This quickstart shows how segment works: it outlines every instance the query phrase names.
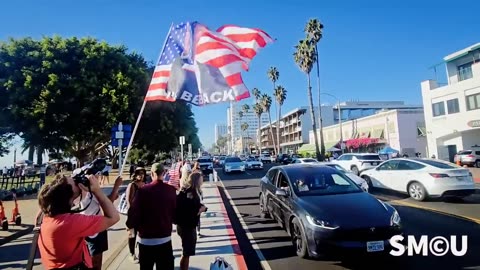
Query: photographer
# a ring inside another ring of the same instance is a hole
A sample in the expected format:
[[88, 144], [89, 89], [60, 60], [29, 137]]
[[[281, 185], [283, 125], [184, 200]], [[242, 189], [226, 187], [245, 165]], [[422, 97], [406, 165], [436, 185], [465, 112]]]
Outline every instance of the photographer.
[[[88, 181], [89, 189], [81, 183], [77, 184], [72, 177], [63, 176], [59, 177], [50, 183], [44, 185], [39, 193], [38, 198], [39, 205], [44, 216], [40, 229], [40, 235], [38, 243], [42, 263], [45, 269], [87, 269], [93, 267], [92, 259], [86, 245], [85, 237], [99, 233], [107, 229], [119, 221], [120, 217], [112, 202], [101, 190], [97, 177], [93, 175], [88, 175]], [[93, 195], [98, 201], [105, 216], [89, 216], [72, 212], [73, 200], [79, 196], [82, 190], [85, 191], [90, 190]]]
[[177, 225], [177, 234], [181, 237], [183, 253], [180, 262], [180, 270], [189, 270], [189, 260], [190, 256], [194, 256], [197, 242], [197, 234], [196, 229], [200, 222], [200, 217], [201, 213], [206, 212], [207, 208], [202, 204], [201, 195], [202, 197], [201, 187], [203, 183], [203, 176], [201, 172], [192, 172], [182, 186], [181, 190], [177, 196], [177, 206], [175, 218], [175, 222]]
[[[87, 246], [93, 261], [93, 269], [97, 270], [101, 270], [103, 259], [103, 252], [108, 251], [108, 237], [107, 230], [101, 231], [103, 232], [86, 237]], [[80, 208], [85, 210], [80, 213], [87, 215], [98, 215], [103, 216], [100, 206], [99, 201], [90, 192], [83, 190], [81, 195]], [[115, 181], [114, 185], [111, 192], [108, 197], [112, 203], [119, 197], [118, 192], [121, 185], [124, 180], [119, 176]], [[102, 173], [101, 171], [96, 177], [101, 177]], [[109, 168], [105, 168], [104, 172]]]

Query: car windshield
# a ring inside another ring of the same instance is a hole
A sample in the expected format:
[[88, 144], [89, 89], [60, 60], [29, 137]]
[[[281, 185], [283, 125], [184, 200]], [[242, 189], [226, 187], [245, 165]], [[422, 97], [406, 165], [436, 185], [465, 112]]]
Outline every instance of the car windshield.
[[288, 175], [293, 185], [295, 193], [299, 196], [331, 195], [348, 193], [363, 192], [355, 183], [342, 173], [325, 167], [312, 167], [310, 168], [304, 168], [293, 170], [289, 170]]
[[415, 160], [421, 163], [423, 163], [437, 168], [446, 169], [457, 169], [458, 167], [456, 165], [449, 163], [441, 161], [433, 160]]
[[379, 155], [356, 155], [357, 159], [362, 160], [381, 160]]
[[229, 163], [234, 162], [242, 162], [240, 158], [236, 157], [231, 157], [233, 158], [227, 158], [225, 162]]
[[207, 163], [212, 162], [212, 159], [207, 158], [204, 158], [196, 160], [200, 163]]
[[225, 157], [220, 157], [220, 160], [225, 160], [227, 158]]
[[318, 161], [314, 159], [310, 159], [306, 158], [308, 159], [303, 159], [303, 162], [307, 163], [318, 162]]
[[466, 150], [458, 152], [458, 155], [470, 155], [472, 152], [473, 151]]

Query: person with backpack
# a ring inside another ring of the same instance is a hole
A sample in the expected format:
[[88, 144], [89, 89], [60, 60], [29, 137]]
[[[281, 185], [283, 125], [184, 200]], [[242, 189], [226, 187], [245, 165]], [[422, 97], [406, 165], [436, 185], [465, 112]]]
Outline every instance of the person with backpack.
[[202, 203], [201, 196], [201, 187], [203, 183], [203, 176], [201, 172], [193, 172], [188, 177], [177, 196], [177, 206], [175, 218], [175, 223], [177, 226], [177, 232], [181, 239], [183, 252], [180, 262], [180, 270], [189, 270], [189, 260], [190, 256], [194, 256], [195, 254], [197, 239], [197, 233], [196, 229], [199, 223], [201, 213], [206, 212], [207, 208]]
[[[127, 187], [126, 192], [126, 197], [127, 207], [130, 211], [133, 201], [139, 188], [140, 188], [145, 184], [144, 182], [146, 174], [146, 170], [142, 167], [137, 167], [134, 172], [133, 178], [131, 182]], [[137, 233], [137, 228], [129, 228], [128, 231], [128, 244], [130, 255], [130, 260], [135, 263], [138, 263], [139, 260], [135, 254], [136, 239]]]

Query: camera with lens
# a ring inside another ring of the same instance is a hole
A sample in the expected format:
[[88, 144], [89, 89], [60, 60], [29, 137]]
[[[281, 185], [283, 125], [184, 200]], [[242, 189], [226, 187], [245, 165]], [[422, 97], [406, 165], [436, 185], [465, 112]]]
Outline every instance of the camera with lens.
[[85, 186], [89, 186], [90, 184], [89, 179], [88, 181], [87, 175], [94, 175], [105, 170], [107, 163], [108, 162], [104, 159], [97, 159], [92, 162], [80, 168], [75, 170], [72, 177], [73, 178], [75, 183], [78, 184], [82, 184]]

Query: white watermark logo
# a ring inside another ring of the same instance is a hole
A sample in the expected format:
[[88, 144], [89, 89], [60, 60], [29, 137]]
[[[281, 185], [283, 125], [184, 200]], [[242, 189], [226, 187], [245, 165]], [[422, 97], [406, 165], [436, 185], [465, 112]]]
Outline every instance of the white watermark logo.
[[407, 238], [406, 248], [401, 242], [406, 238], [401, 235], [395, 235], [390, 240], [390, 244], [392, 248], [389, 255], [398, 256], [403, 256], [407, 250], [408, 257], [418, 255], [427, 256], [431, 255], [438, 256], [444, 256], [449, 252], [455, 256], [464, 256], [468, 250], [468, 236], [464, 235], [461, 236], [461, 240], [456, 237], [458, 236], [450, 236], [450, 239], [442, 236], [437, 236], [430, 238], [425, 235], [421, 236], [419, 240], [414, 236], [410, 235]]

